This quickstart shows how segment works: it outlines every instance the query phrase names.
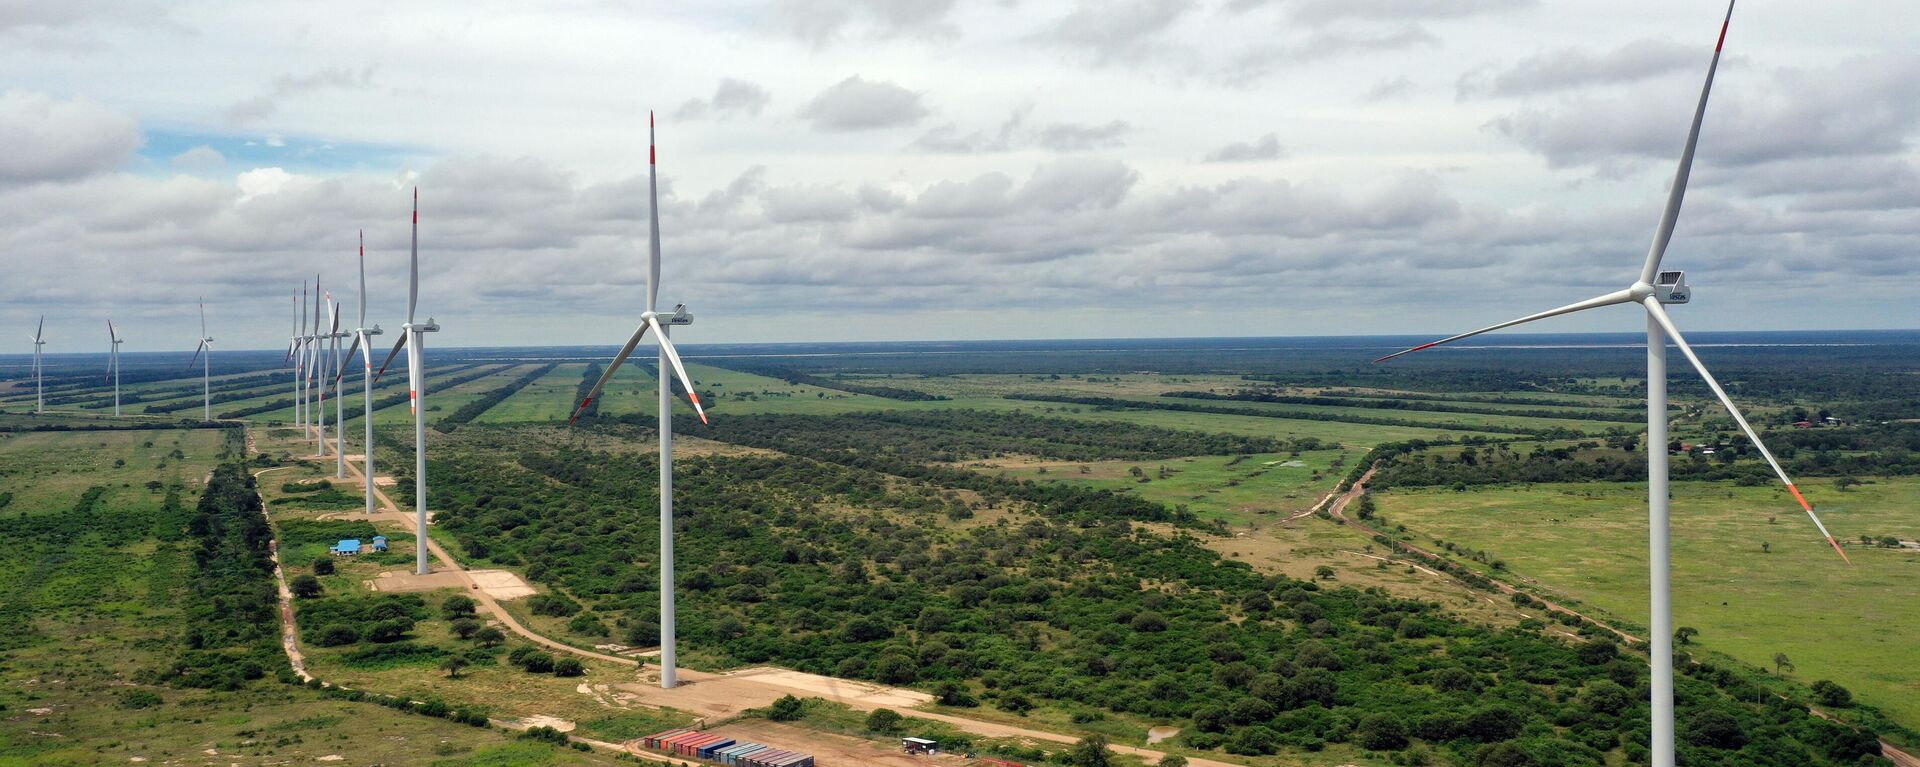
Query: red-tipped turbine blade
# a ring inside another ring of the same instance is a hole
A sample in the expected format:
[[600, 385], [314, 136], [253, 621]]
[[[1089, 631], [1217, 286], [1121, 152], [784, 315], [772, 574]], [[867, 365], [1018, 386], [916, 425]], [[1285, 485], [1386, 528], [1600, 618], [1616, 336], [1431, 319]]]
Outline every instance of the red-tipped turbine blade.
[[[1656, 298], [1650, 297], [1644, 301], [1648, 311], [1661, 326], [1671, 340], [1693, 366], [1749, 439], [1760, 452], [1774, 472], [1799, 503], [1820, 532], [1844, 561], [1850, 564], [1850, 560], [1832, 535], [1828, 532], [1811, 505], [1802, 494], [1729, 396], [1698, 357]], [[1648, 449], [1661, 449], [1650, 445]]]
[[1618, 291], [1542, 312], [1420, 345], [1378, 358], [1374, 362], [1382, 362], [1393, 358], [1497, 330], [1538, 320], [1603, 306], [1631, 302], [1634, 298], [1629, 290]]
[[640, 342], [649, 328], [648, 324], [643, 323], [633, 334], [617, 354], [583, 400], [575, 408], [569, 419], [569, 425], [574, 424], [587, 407], [591, 404]]
[[[665, 333], [661, 332], [656, 339], [660, 345], [687, 394], [690, 402], [703, 424], [709, 423], [693, 385], [683, 365], [675, 347]], [[658, 320], [649, 321], [657, 324]]]

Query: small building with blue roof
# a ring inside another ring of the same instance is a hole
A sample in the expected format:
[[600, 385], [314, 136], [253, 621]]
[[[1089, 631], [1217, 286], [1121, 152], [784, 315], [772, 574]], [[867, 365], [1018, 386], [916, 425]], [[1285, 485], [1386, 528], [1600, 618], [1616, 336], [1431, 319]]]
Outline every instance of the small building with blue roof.
[[334, 556], [348, 556], [357, 555], [361, 550], [361, 543], [359, 539], [341, 539], [331, 551]]

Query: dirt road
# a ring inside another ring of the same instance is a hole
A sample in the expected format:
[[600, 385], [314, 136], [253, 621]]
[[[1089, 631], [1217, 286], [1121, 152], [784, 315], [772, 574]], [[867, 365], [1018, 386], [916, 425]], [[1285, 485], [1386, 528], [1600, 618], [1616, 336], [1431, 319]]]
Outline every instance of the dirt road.
[[[270, 543], [270, 558], [274, 565], [274, 573], [277, 585], [283, 647], [293, 671], [304, 682], [312, 680], [305, 668], [303, 655], [298, 645], [298, 633], [292, 603], [292, 596], [278, 552], [277, 539]], [[256, 481], [262, 474], [288, 467], [279, 467], [254, 472]], [[252, 432], [248, 432], [247, 445], [249, 452], [253, 450]], [[267, 516], [264, 501], [262, 507], [263, 516]]]
[[[641, 663], [633, 659], [595, 652], [556, 641], [534, 632], [523, 625], [513, 616], [468, 573], [449, 553], [422, 530], [418, 529], [416, 515], [402, 512], [376, 481], [373, 488], [377, 508], [384, 512], [378, 518], [395, 520], [426, 542], [429, 552], [442, 571], [457, 573], [469, 596], [475, 600], [479, 609], [496, 620], [510, 632], [526, 640], [550, 649], [575, 655], [630, 666], [637, 666]], [[364, 486], [368, 480], [360, 465], [348, 460], [349, 479], [357, 485]], [[329, 454], [305, 456], [309, 460], [325, 462]], [[335, 445], [330, 439], [327, 443], [329, 450]]]
[[[1344, 512], [1348, 505], [1365, 492], [1366, 484], [1374, 475], [1377, 470], [1376, 466], [1371, 468], [1327, 508], [1331, 516], [1352, 527], [1373, 536], [1385, 536], [1385, 533], [1356, 519], [1349, 518]], [[1527, 594], [1550, 611], [1572, 616], [1582, 621], [1615, 634], [1628, 643], [1637, 644], [1643, 640], [1609, 624], [1536, 595]], [[1446, 557], [1397, 540], [1397, 545], [1411, 552], [1445, 562]], [[1519, 589], [1498, 580], [1488, 579], [1495, 588], [1507, 595], [1522, 593]]]

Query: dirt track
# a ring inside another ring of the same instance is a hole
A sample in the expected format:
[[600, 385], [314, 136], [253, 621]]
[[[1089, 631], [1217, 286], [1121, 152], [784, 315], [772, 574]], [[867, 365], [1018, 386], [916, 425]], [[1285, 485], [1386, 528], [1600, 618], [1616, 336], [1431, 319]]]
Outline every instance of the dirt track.
[[[475, 600], [479, 609], [496, 620], [511, 633], [550, 649], [575, 655], [628, 666], [640, 665], [634, 659], [599, 653], [552, 640], [527, 628], [502, 607], [498, 601], [477, 583], [473, 576], [423, 530], [418, 529], [415, 515], [402, 512], [382, 488], [382, 482], [375, 481], [373, 488], [377, 508], [383, 511], [376, 518], [397, 522], [426, 542], [429, 552], [443, 571], [458, 574], [459, 582], [466, 587], [466, 593]], [[357, 486], [364, 487], [367, 479], [359, 464], [348, 461], [347, 466], [350, 480]], [[328, 454], [306, 455], [307, 459], [325, 462]], [[334, 440], [327, 440], [327, 448], [333, 448]]]

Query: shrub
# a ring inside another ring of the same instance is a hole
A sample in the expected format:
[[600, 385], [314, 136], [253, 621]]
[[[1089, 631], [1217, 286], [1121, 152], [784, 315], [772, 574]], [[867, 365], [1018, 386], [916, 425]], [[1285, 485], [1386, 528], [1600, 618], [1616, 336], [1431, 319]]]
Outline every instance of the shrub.
[[791, 695], [785, 695], [771, 704], [767, 711], [767, 718], [774, 721], [794, 721], [800, 719], [804, 712], [804, 703], [799, 699]]
[[340, 646], [353, 644], [359, 641], [360, 637], [359, 632], [352, 626], [345, 624], [330, 624], [323, 627], [320, 631], [317, 643], [322, 646]]
[[445, 617], [452, 620], [475, 615], [477, 606], [474, 600], [464, 595], [455, 595], [446, 599], [442, 604], [442, 612]]
[[1409, 743], [1409, 734], [1405, 726], [1398, 717], [1386, 714], [1371, 714], [1362, 719], [1355, 731], [1354, 741], [1363, 748], [1382, 751], [1393, 751], [1405, 748]]
[[1811, 685], [1815, 700], [1825, 706], [1836, 708], [1845, 708], [1853, 705], [1850, 691], [1838, 684], [1829, 680], [1818, 680]]
[[314, 575], [303, 574], [294, 578], [290, 584], [290, 589], [295, 598], [308, 599], [320, 596], [323, 592], [323, 586]]
[[332, 556], [316, 558], [312, 564], [312, 568], [315, 575], [329, 575], [335, 573], [336, 567]]
[[584, 675], [585, 669], [581, 661], [576, 658], [569, 656], [559, 658], [553, 662], [552, 673], [558, 677], [576, 677]]
[[156, 693], [148, 690], [137, 689], [127, 691], [120, 696], [120, 706], [129, 709], [143, 709], [158, 706], [164, 703], [163, 698]]
[[881, 733], [894, 733], [899, 729], [904, 719], [900, 714], [892, 710], [884, 708], [879, 708], [870, 713], [866, 719], [865, 726], [868, 730]]

